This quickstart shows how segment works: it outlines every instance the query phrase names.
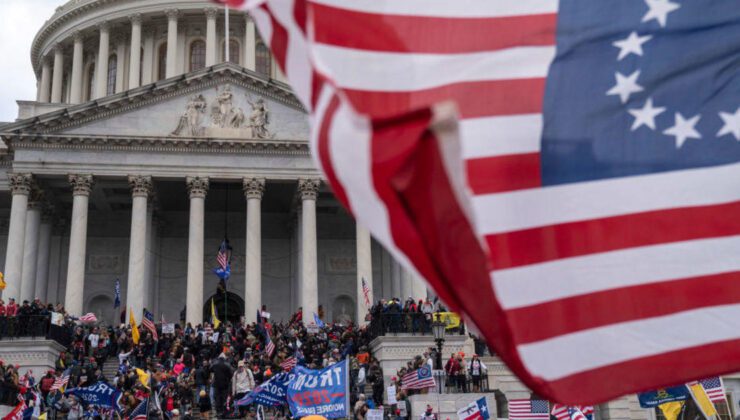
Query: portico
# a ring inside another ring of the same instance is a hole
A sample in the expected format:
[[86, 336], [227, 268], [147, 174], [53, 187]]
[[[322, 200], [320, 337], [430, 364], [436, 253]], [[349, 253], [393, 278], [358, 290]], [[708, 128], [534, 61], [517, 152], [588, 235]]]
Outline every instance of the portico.
[[[303, 109], [285, 86], [257, 78], [227, 62], [205, 73], [119, 98], [109, 97], [107, 106], [89, 102], [65, 113], [51, 113], [38, 120], [21, 121], [3, 128], [2, 138], [14, 151], [9, 193], [11, 204], [5, 261], [8, 286], [3, 296], [39, 297], [39, 285], [46, 282], [46, 300], [64, 303], [71, 314], [95, 311], [108, 322], [119, 322], [119, 314], [112, 311], [114, 280], [121, 279], [122, 309], [132, 310], [138, 321], [144, 307], [170, 321], [183, 319], [194, 324], [205, 322], [203, 307], [216, 292], [218, 280], [212, 270], [217, 266], [215, 257], [220, 243], [227, 236], [233, 248], [231, 277], [226, 290], [242, 300], [241, 314], [251, 321], [263, 303], [277, 320], [286, 319], [301, 306], [306, 320], [323, 311], [325, 321], [363, 321], [366, 309], [361, 284], [363, 278], [378, 297], [391, 296], [392, 285], [404, 283], [400, 275], [393, 278], [392, 258], [343, 210], [314, 167], [308, 151], [308, 128]], [[46, 278], [36, 269], [44, 249], [49, 248]]]

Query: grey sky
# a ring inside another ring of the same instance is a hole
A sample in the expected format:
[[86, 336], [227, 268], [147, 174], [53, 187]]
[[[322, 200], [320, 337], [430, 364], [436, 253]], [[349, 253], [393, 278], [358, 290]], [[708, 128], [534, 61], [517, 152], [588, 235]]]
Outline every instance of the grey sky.
[[66, 0], [0, 0], [0, 58], [0, 112], [0, 121], [14, 121], [17, 116], [17, 106], [15, 101], [19, 99], [36, 100], [36, 79], [30, 61], [30, 47], [36, 33], [42, 25], [53, 13], [55, 8], [64, 3]]

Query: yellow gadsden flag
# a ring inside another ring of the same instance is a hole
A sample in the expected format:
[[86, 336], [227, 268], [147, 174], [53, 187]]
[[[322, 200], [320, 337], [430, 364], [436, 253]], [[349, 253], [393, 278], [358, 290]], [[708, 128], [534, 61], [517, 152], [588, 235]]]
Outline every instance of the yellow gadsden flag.
[[698, 408], [699, 408], [704, 415], [706, 419], [708, 419], [718, 414], [713, 404], [707, 395], [703, 387], [700, 383], [692, 383], [686, 385], [689, 389], [691, 395]]
[[659, 407], [663, 413], [664, 417], [668, 420], [676, 420], [681, 412], [685, 402], [683, 401], [673, 401], [675, 402], [670, 402], [659, 405]]
[[129, 313], [130, 313], [129, 320], [132, 330], [132, 337], [135, 345], [139, 343], [140, 336], [139, 332], [132, 309], [131, 309]]
[[4, 290], [5, 289], [7, 285], [5, 281], [4, 280], [4, 275], [1, 271], [0, 274], [0, 290]]
[[139, 368], [136, 368], [135, 370], [139, 380], [141, 384], [147, 388], [149, 388], [150, 378], [150, 374], [143, 370]]
[[211, 303], [211, 308], [213, 327], [214, 329], [218, 329], [221, 323], [221, 322], [217, 317], [217, 315], [215, 309], [214, 301], [212, 298]]

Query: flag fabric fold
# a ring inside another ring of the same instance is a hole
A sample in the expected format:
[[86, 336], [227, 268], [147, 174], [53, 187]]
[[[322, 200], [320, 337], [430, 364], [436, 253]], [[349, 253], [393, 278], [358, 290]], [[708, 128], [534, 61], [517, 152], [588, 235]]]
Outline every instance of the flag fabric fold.
[[[732, 0], [718, 0], [709, 14], [686, 2], [658, 17], [641, 2], [613, 2], [586, 7], [572, 0], [439, 1], [229, 0], [231, 6], [247, 7], [298, 97], [311, 115], [311, 151], [338, 200], [408, 269], [426, 279], [445, 303], [477, 327], [504, 361], [531, 390], [548, 399], [574, 405], [602, 402], [624, 394], [740, 369], [740, 296], [732, 286], [740, 277], [740, 222], [732, 216], [740, 210], [740, 133], [729, 124], [737, 114], [737, 92], [725, 69], [737, 46], [738, 27], [723, 23], [740, 20], [740, 11]], [[651, 39], [638, 54], [622, 46], [636, 31]], [[654, 305], [656, 298], [670, 294], [687, 297], [664, 305]], [[688, 341], [672, 339], [687, 330], [695, 332]], [[686, 53], [683, 65], [676, 67], [672, 57]], [[701, 54], [710, 42], [717, 54]], [[625, 74], [626, 54], [635, 66]]]
[[218, 319], [217, 314], [215, 307], [214, 299], [211, 299], [211, 315], [213, 327], [214, 329], [218, 329], [222, 322]]
[[158, 335], [155, 323], [154, 322], [154, 315], [146, 309], [143, 309], [142, 326], [147, 329], [151, 333], [154, 340], [158, 342]]
[[138, 327], [136, 323], [135, 318], [133, 312], [133, 308], [131, 308], [129, 312], [129, 324], [131, 328], [132, 338], [134, 344], [138, 344], [140, 339], [140, 335]]

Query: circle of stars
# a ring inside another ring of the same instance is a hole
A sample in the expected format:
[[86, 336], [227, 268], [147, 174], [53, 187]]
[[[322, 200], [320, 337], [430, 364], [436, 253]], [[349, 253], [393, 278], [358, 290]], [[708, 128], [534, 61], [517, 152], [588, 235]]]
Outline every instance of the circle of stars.
[[[680, 149], [688, 139], [701, 139], [702, 135], [697, 131], [696, 126], [702, 118], [701, 114], [686, 117], [677, 111], [674, 115], [674, 124], [661, 132], [665, 135], [674, 137], [676, 149]], [[653, 131], [657, 130], [655, 119], [659, 115], [667, 111], [666, 107], [655, 106], [652, 96], [648, 98], [641, 108], [631, 108], [627, 110], [634, 120], [630, 131], [635, 131], [643, 127]], [[627, 104], [631, 95], [646, 90], [638, 82], [640, 75], [640, 69], [626, 76], [619, 72], [615, 72], [616, 84], [605, 93], [609, 96], [618, 96], [622, 104]], [[666, 27], [670, 13], [680, 9], [681, 5], [670, 0], [644, 0], [648, 9], [640, 22], [645, 23], [656, 21], [661, 28]], [[641, 35], [636, 31], [632, 31], [626, 38], [612, 42], [613, 46], [619, 49], [617, 62], [633, 54], [640, 57], [644, 55], [643, 46], [653, 38], [651, 35]], [[733, 112], [719, 112], [719, 117], [722, 121], [723, 125], [716, 134], [716, 138], [730, 135], [740, 142], [740, 106]]]

